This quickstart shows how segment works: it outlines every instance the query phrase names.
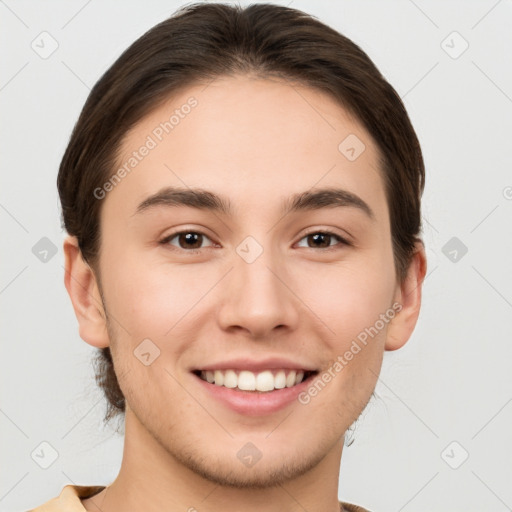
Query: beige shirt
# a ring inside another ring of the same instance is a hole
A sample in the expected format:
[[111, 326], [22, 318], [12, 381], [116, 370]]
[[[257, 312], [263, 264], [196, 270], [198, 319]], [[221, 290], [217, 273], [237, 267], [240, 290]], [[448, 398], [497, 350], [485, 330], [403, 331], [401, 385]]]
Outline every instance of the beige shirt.
[[[42, 505], [26, 512], [86, 512], [86, 511], [79, 498], [89, 498], [102, 491], [106, 486], [90, 486], [66, 485], [62, 490], [59, 496], [51, 499]], [[370, 512], [365, 509], [356, 505], [340, 502], [340, 512]]]

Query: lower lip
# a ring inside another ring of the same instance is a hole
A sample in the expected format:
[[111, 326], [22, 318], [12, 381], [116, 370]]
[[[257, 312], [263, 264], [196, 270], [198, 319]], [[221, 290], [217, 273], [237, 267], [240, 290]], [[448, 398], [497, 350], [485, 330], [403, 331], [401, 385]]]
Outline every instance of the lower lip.
[[299, 394], [309, 386], [311, 380], [318, 374], [313, 374], [299, 384], [288, 388], [279, 389], [267, 392], [247, 391], [242, 391], [212, 384], [202, 379], [195, 374], [192, 374], [206, 392], [224, 405], [238, 413], [248, 416], [259, 416], [272, 413], [281, 410], [296, 400]]

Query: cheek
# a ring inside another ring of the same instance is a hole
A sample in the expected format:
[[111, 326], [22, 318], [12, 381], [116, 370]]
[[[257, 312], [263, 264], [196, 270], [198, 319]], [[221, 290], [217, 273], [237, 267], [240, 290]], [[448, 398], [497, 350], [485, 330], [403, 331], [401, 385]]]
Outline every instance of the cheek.
[[[163, 263], [156, 258], [146, 257], [125, 245], [120, 253], [121, 244], [115, 242], [116, 234], [112, 234], [102, 253], [109, 256], [102, 264], [107, 273], [104, 280], [106, 300], [112, 314], [129, 333], [134, 342], [147, 338], [164, 341], [172, 337], [173, 331], [182, 333], [190, 326], [197, 325], [194, 318], [203, 314], [208, 300], [202, 302], [214, 286], [217, 293], [222, 293], [223, 284], [218, 282], [224, 271], [213, 265], [203, 263], [195, 265], [188, 263], [181, 265]], [[287, 269], [284, 273], [298, 297], [304, 302], [311, 318], [316, 317], [329, 328], [325, 332], [338, 343], [349, 341], [363, 330], [373, 325], [390, 306], [393, 292], [394, 272], [391, 245], [378, 251], [361, 252], [337, 264], [306, 263]], [[298, 308], [305, 307], [297, 304]]]
[[131, 258], [125, 257], [117, 266], [113, 266], [113, 271], [109, 276], [111, 307], [112, 313], [126, 329], [134, 340], [148, 338], [162, 341], [172, 336], [174, 329], [181, 332], [186, 325], [194, 322], [195, 310], [200, 311], [199, 303], [218, 279], [211, 271], [190, 265], [179, 266], [173, 265], [152, 264], [149, 260], [142, 264], [141, 258]]
[[392, 266], [373, 261], [369, 257], [355, 265], [350, 265], [334, 267], [317, 275], [302, 287], [305, 301], [318, 316], [330, 329], [331, 333], [337, 344], [342, 344], [357, 336], [361, 331], [372, 326], [391, 306], [394, 289], [393, 284], [394, 275]]

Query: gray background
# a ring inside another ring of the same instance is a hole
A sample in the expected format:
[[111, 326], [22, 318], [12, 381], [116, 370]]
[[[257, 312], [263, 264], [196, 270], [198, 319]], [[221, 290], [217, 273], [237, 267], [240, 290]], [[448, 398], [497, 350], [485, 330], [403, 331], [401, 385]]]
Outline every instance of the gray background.
[[[338, 1], [287, 0], [279, 3], [307, 11], [351, 38], [364, 49], [403, 98], [423, 148], [428, 175], [423, 206], [425, 240], [429, 265], [420, 319], [410, 342], [401, 350], [387, 354], [376, 395], [358, 423], [353, 444], [344, 450], [340, 481], [340, 497], [378, 511], [503, 511], [512, 509], [512, 381], [510, 367], [512, 352], [512, 165], [512, 75], [510, 53], [512, 46], [512, 3], [508, 1]], [[93, 84], [133, 40], [185, 3], [176, 1], [125, 2], [101, 1], [36, 2], [0, 0], [1, 191], [0, 196], [1, 247], [0, 294], [2, 334], [0, 424], [1, 433], [0, 510], [20, 512], [56, 496], [66, 483], [107, 485], [116, 477], [122, 454], [122, 437], [101, 423], [105, 404], [94, 382], [90, 361], [94, 349], [79, 338], [77, 323], [63, 283], [63, 259], [59, 204], [55, 183], [58, 166], [75, 121]], [[56, 247], [56, 254], [43, 253], [50, 243]], [[49, 443], [59, 456], [52, 464], [52, 449], [42, 442]]]

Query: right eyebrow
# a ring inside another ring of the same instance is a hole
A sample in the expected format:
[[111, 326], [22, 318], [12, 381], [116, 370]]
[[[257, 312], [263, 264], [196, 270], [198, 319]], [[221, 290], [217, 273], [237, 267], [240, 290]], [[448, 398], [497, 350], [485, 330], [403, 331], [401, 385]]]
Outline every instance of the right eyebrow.
[[181, 188], [168, 186], [161, 189], [144, 200], [139, 204], [134, 214], [142, 213], [158, 206], [166, 206], [170, 207], [177, 206], [186, 206], [199, 209], [214, 211], [228, 215], [232, 213], [232, 206], [229, 200], [211, 192], [201, 189]]

